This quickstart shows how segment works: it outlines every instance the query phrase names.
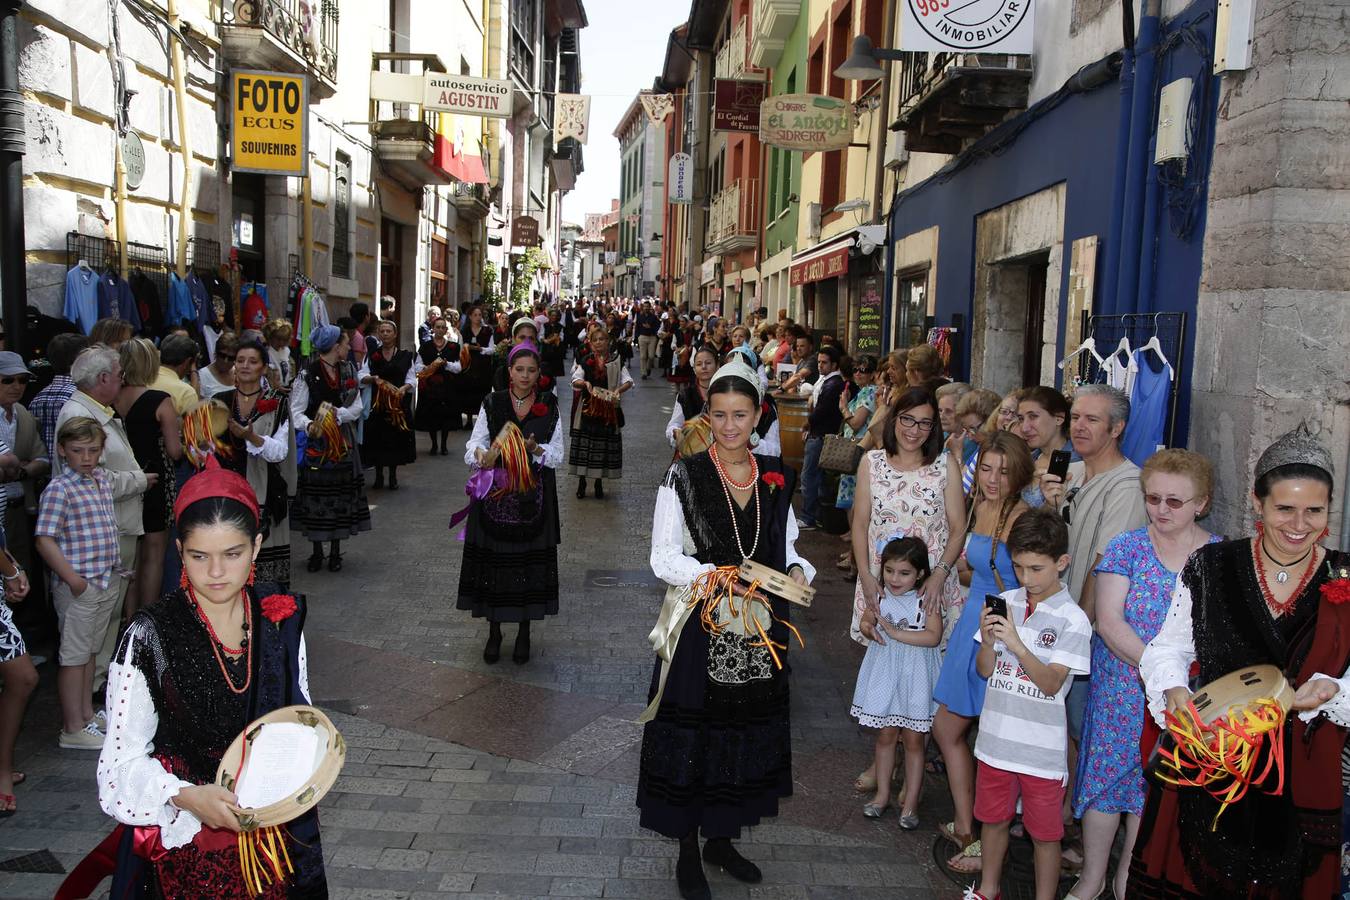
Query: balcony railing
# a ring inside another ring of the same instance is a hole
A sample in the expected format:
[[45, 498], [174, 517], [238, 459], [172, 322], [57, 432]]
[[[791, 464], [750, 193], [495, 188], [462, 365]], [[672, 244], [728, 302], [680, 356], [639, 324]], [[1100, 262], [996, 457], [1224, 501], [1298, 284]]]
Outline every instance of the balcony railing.
[[771, 68], [783, 50], [801, 12], [801, 0], [756, 0], [753, 9], [749, 60], [752, 65], [763, 68]]
[[758, 242], [758, 219], [757, 215], [758, 181], [753, 179], [742, 179], [734, 182], [712, 197], [709, 215], [707, 247], [709, 252], [717, 254], [732, 252], [752, 247]]
[[271, 35], [330, 83], [336, 83], [337, 69], [339, 7], [337, 0], [321, 0], [316, 4], [302, 4], [300, 0], [224, 0], [221, 11], [221, 24], [228, 27], [261, 29]]
[[765, 77], [765, 72], [750, 65], [749, 56], [749, 45], [746, 18], [742, 18], [734, 28], [731, 35], [723, 44], [716, 54], [714, 68], [715, 78], [720, 79], [750, 81], [762, 81]]
[[931, 53], [907, 53], [902, 61], [898, 90], [900, 104], [898, 120], [907, 137], [907, 149], [923, 152], [956, 153], [969, 141], [979, 137], [1012, 113], [1026, 108], [1032, 71], [1032, 57], [1025, 55], [970, 53]]

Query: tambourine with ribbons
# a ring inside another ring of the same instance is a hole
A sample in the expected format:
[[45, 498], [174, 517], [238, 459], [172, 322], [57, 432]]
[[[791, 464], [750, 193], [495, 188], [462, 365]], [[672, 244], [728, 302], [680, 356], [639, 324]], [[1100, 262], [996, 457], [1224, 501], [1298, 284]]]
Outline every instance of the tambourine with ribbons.
[[[314, 808], [333, 786], [345, 762], [346, 742], [328, 717], [314, 706], [297, 705], [280, 708], [250, 723], [230, 745], [218, 766], [215, 783], [235, 793], [241, 801], [254, 796], [266, 798], [262, 806], [243, 808], [236, 814], [241, 828], [237, 841], [243, 878], [252, 897], [261, 894], [271, 884], [285, 882], [294, 870], [285, 843], [284, 826]], [[288, 747], [296, 747], [308, 754], [286, 753], [284, 771], [279, 771], [273, 755]], [[272, 742], [269, 730], [275, 726], [284, 727], [291, 742]]]

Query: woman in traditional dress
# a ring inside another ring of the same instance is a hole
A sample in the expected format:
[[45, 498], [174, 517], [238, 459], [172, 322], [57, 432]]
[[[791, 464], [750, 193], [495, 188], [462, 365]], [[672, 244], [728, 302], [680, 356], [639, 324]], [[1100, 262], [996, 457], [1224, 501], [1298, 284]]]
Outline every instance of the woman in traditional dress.
[[253, 489], [262, 513], [263, 542], [256, 560], [256, 588], [261, 595], [290, 591], [291, 555], [288, 507], [293, 484], [289, 477], [294, 471], [283, 464], [294, 455], [294, 433], [289, 426], [290, 416], [286, 395], [265, 386], [263, 376], [268, 360], [264, 346], [256, 341], [241, 343], [237, 351], [235, 366], [235, 388], [216, 397], [229, 408], [228, 431], [224, 439], [231, 452], [218, 455], [219, 463], [244, 477]]
[[692, 354], [695, 347], [697, 333], [694, 325], [686, 316], [682, 315], [679, 325], [674, 329], [673, 338], [673, 360], [674, 367], [668, 378], [674, 384], [685, 384], [691, 381], [693, 377], [692, 366]]
[[[292, 516], [314, 548], [307, 569], [317, 573], [324, 563], [323, 541], [330, 542], [328, 569], [334, 573], [342, 569], [341, 540], [372, 528], [354, 425], [361, 418], [362, 404], [355, 370], [347, 360], [347, 339], [336, 325], [320, 325], [311, 332], [311, 344], [318, 355], [294, 381], [290, 401], [291, 416], [295, 429], [306, 433], [304, 457], [299, 461], [298, 487]], [[322, 403], [331, 405], [338, 432], [316, 419]]]
[[[745, 828], [777, 815], [779, 799], [792, 794], [791, 745], [787, 672], [758, 640], [739, 636], [728, 630], [710, 636], [695, 613], [680, 625], [676, 617], [669, 628], [679, 637], [668, 664], [656, 662], [643, 737], [637, 798], [641, 825], [680, 842], [676, 876], [682, 898], [706, 898], [711, 896], [699, 857], [698, 834], [704, 835], [703, 860], [750, 884], [761, 881], [760, 869], [737, 852], [730, 842]], [[709, 411], [715, 440], [710, 450], [675, 461], [657, 493], [650, 559], [653, 572], [674, 589], [687, 588], [707, 572], [752, 559], [805, 584], [814, 577], [814, 568], [794, 550], [798, 527], [790, 506], [796, 475], [776, 458], [752, 455], [749, 442], [760, 413], [761, 394], [756, 374], [737, 361], [718, 371], [710, 386]], [[770, 597], [774, 620], [768, 634], [778, 647], [786, 647], [789, 635], [787, 603]], [[674, 609], [686, 608], [684, 596], [667, 596]]]
[[448, 455], [447, 443], [449, 431], [458, 429], [463, 419], [456, 393], [457, 381], [456, 377], [462, 370], [460, 344], [449, 339], [449, 323], [443, 318], [437, 318], [432, 324], [433, 339], [422, 344], [418, 352], [417, 379], [419, 387], [414, 425], [417, 431], [429, 433], [431, 441], [430, 455]]
[[560, 533], [555, 471], [563, 462], [563, 431], [555, 395], [538, 389], [540, 361], [537, 349], [530, 343], [519, 344], [510, 350], [508, 390], [491, 392], [483, 404], [466, 447], [465, 462], [478, 468], [493, 468], [500, 456], [494, 445], [507, 423], [514, 423], [522, 434], [537, 488], [523, 493], [486, 497], [472, 505], [465, 534], [457, 607], [489, 620], [489, 636], [482, 656], [488, 664], [499, 660], [503, 622], [519, 623], [512, 659], [519, 665], [528, 661], [530, 652], [530, 622], [558, 613], [559, 586], [557, 556]]
[[604, 499], [603, 479], [617, 479], [622, 477], [622, 435], [623, 417], [619, 397], [633, 387], [633, 379], [618, 356], [610, 353], [609, 336], [603, 327], [596, 325], [589, 332], [589, 348], [573, 366], [572, 383], [578, 395], [574, 404], [569, 465], [570, 474], [580, 477], [577, 492], [578, 499], [585, 498], [587, 478], [595, 478], [595, 498]]
[[[277, 594], [262, 599], [247, 586], [263, 541], [255, 489], [236, 473], [221, 469], [213, 460], [179, 492], [175, 507], [179, 551], [183, 556], [184, 586], [141, 611], [133, 619], [108, 669], [108, 733], [97, 766], [100, 805], [122, 825], [104, 845], [118, 856], [111, 896], [248, 898], [236, 840], [240, 827], [234, 793], [213, 783], [220, 760], [237, 735], [253, 720], [283, 706], [310, 703], [303, 629], [306, 610], [301, 599]], [[265, 883], [262, 898], [327, 897], [317, 812], [312, 810], [284, 826], [286, 849], [295, 870], [284, 882]], [[92, 856], [70, 876], [77, 879], [96, 858]]]
[[476, 417], [481, 408], [484, 399], [491, 389], [494, 360], [495, 339], [492, 327], [485, 322], [482, 307], [474, 305], [466, 313], [461, 331], [461, 365], [464, 358], [463, 350], [467, 350], [469, 363], [467, 372], [463, 374], [459, 382], [458, 392], [461, 399], [461, 411], [471, 418]]
[[[385, 488], [384, 468], [389, 468], [388, 489], [399, 490], [397, 468], [401, 465], [411, 465], [416, 459], [414, 438], [410, 425], [412, 418], [412, 391], [416, 384], [416, 357], [412, 351], [398, 348], [398, 325], [391, 320], [381, 320], [375, 328], [381, 346], [368, 354], [365, 369], [361, 377], [376, 393], [372, 400], [371, 412], [365, 423], [362, 450], [363, 464], [375, 468], [374, 489]], [[381, 391], [387, 399], [381, 400]]]
[[693, 356], [692, 360], [694, 379], [678, 391], [671, 415], [666, 427], [666, 435], [672, 447], [677, 447], [680, 433], [686, 424], [706, 412], [708, 391], [713, 376], [719, 366], [719, 359], [711, 348], [700, 348]]
[[1285, 764], [1283, 790], [1275, 794], [1256, 786], [1222, 810], [1206, 790], [1151, 783], [1128, 880], [1129, 896], [1147, 898], [1326, 898], [1343, 895], [1344, 813], [1347, 804], [1342, 761], [1350, 709], [1350, 554], [1324, 548], [1334, 483], [1333, 455], [1302, 426], [1278, 439], [1257, 460], [1252, 500], [1257, 520], [1255, 537], [1203, 545], [1191, 555], [1181, 574], [1161, 629], [1141, 654], [1140, 665], [1150, 713], [1161, 725], [1164, 711], [1183, 711], [1191, 698], [1190, 668], [1198, 663], [1198, 686], [1245, 667], [1269, 663], [1282, 671], [1296, 691], [1291, 716], [1278, 737]]
[[548, 321], [544, 324], [539, 347], [544, 374], [556, 381], [564, 375], [566, 350], [559, 310], [555, 307], [548, 311]]

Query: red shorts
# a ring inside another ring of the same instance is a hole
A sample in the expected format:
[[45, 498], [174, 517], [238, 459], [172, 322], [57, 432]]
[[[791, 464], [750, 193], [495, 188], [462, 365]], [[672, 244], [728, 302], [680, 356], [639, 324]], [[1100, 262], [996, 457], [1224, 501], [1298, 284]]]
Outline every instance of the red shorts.
[[1019, 794], [1022, 800], [1022, 820], [1027, 834], [1035, 841], [1059, 841], [1063, 835], [1062, 805], [1066, 787], [1057, 779], [1050, 779], [1006, 771], [978, 761], [974, 813], [975, 818], [982, 823], [1001, 823], [1010, 821], [1015, 815]]

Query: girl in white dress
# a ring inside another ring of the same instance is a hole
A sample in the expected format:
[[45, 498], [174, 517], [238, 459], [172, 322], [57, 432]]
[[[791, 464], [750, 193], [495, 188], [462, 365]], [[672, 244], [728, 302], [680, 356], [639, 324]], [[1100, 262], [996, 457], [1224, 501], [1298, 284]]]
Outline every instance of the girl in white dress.
[[877, 624], [877, 642], [869, 642], [860, 670], [850, 712], [864, 726], [878, 729], [874, 749], [877, 786], [874, 798], [863, 806], [863, 815], [879, 819], [889, 805], [897, 740], [902, 739], [905, 753], [905, 790], [899, 817], [901, 828], [913, 831], [919, 824], [916, 808], [920, 798], [924, 768], [924, 735], [930, 731], [936, 708], [932, 693], [941, 665], [940, 642], [944, 623], [935, 601], [927, 604], [914, 587], [932, 572], [927, 546], [919, 537], [888, 539], [880, 553], [880, 578], [884, 585]]

